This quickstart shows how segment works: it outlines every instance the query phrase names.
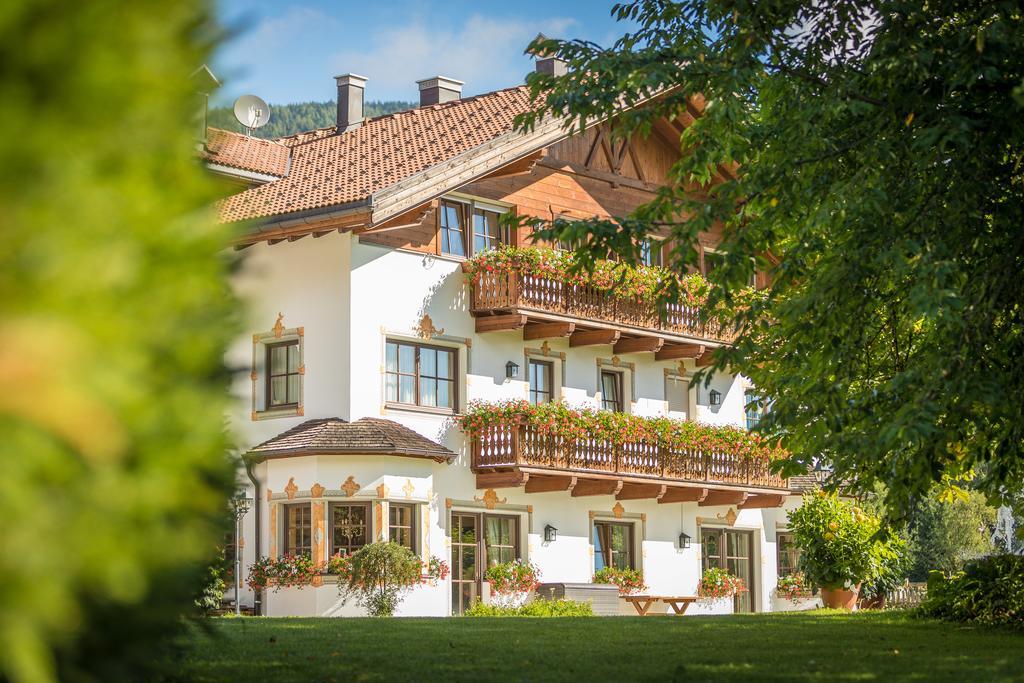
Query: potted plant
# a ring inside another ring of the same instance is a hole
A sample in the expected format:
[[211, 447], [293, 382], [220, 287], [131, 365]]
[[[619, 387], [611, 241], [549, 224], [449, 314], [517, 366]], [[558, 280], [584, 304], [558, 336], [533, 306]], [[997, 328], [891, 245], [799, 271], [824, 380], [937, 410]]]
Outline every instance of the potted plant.
[[619, 614], [625, 616], [636, 616], [636, 609], [627, 601], [620, 598], [640, 593], [647, 588], [641, 571], [633, 569], [621, 569], [613, 567], [605, 567], [596, 571], [593, 577], [593, 584], [615, 585], [618, 589], [619, 599]]
[[906, 583], [911, 561], [905, 540], [894, 534], [886, 542], [879, 547], [875, 575], [863, 583], [858, 600], [858, 608], [865, 609], [881, 609], [885, 607], [887, 594]]
[[775, 594], [775, 601], [773, 605], [773, 611], [786, 611], [802, 609], [810, 609], [817, 606], [817, 599], [814, 594], [815, 590], [802, 572], [795, 572], [778, 578]]
[[448, 569], [445, 563], [433, 557], [426, 564], [408, 548], [392, 542], [378, 542], [364, 546], [351, 555], [339, 560], [336, 567], [339, 575], [339, 592], [347, 598], [354, 595], [358, 604], [366, 609], [370, 616], [380, 617], [393, 615], [405, 593], [419, 584], [438, 580], [447, 575]]
[[820, 586], [824, 605], [831, 608], [854, 609], [862, 583], [877, 576], [882, 559], [892, 552], [892, 536], [888, 542], [877, 539], [881, 524], [878, 517], [866, 512], [852, 502], [842, 500], [837, 495], [820, 492], [806, 496], [801, 507], [789, 513], [789, 521], [795, 543], [801, 550], [799, 566], [810, 583]]
[[743, 579], [732, 574], [726, 569], [718, 567], [710, 567], [704, 571], [698, 584], [697, 593], [698, 600], [696, 605], [698, 613], [711, 614], [728, 614], [734, 612], [734, 600], [735, 596], [748, 590]]
[[531, 595], [539, 585], [539, 570], [532, 564], [518, 559], [511, 562], [495, 564], [487, 568], [484, 577], [488, 583], [490, 594], [490, 602], [501, 607], [517, 607], [526, 603]]

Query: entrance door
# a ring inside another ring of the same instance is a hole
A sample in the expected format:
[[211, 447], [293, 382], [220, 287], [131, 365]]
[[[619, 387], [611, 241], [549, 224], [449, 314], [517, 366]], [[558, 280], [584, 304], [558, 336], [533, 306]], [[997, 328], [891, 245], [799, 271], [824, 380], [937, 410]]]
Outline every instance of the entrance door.
[[457, 512], [452, 514], [452, 553], [451, 557], [452, 579], [452, 614], [463, 614], [480, 596], [482, 579], [486, 568], [496, 564], [510, 562], [520, 557], [518, 517], [513, 516]]
[[742, 579], [749, 590], [736, 596], [734, 607], [736, 612], [754, 612], [755, 597], [753, 543], [753, 532], [727, 529], [712, 529], [704, 528], [702, 532], [702, 568], [719, 567], [726, 569], [732, 574]]
[[453, 614], [461, 614], [478, 599], [480, 587], [480, 574], [478, 558], [480, 514], [452, 513], [451, 566], [452, 608]]

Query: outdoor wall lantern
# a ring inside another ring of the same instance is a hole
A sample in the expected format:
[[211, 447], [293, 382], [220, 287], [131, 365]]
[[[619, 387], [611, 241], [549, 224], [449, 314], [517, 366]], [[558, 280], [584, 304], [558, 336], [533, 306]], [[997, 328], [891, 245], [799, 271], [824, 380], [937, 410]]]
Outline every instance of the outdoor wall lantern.
[[681, 532], [679, 536], [679, 549], [689, 549], [690, 547], [691, 538], [686, 532]]
[[506, 363], [506, 376], [509, 380], [518, 376], [519, 369], [519, 365], [511, 360]]
[[721, 394], [719, 391], [712, 389], [709, 395], [709, 404], [713, 406], [721, 405]]
[[557, 535], [557, 529], [548, 523], [544, 528], [544, 542], [555, 542]]

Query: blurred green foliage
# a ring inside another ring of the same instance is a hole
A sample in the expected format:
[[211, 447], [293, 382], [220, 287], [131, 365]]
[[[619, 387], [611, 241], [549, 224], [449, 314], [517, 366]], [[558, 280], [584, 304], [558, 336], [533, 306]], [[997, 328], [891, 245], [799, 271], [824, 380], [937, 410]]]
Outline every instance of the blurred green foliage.
[[79, 3], [9, 0], [0, 8], [0, 126], [9, 132], [0, 141], [0, 367], [0, 427], [3, 468], [0, 493], [0, 678], [21, 682], [139, 678], [157, 643], [190, 607], [213, 547], [224, 538], [225, 500], [234, 486], [223, 421], [228, 376], [221, 358], [236, 325], [225, 276], [230, 265], [221, 252], [229, 236], [210, 211], [214, 188], [194, 159], [195, 88], [188, 76], [206, 59], [216, 33], [205, 3], [195, 0], [156, 4], [101, 0]]
[[909, 529], [912, 564], [909, 577], [914, 581], [925, 581], [932, 570], [938, 570], [948, 575], [963, 569], [967, 561], [994, 552], [991, 536], [997, 510], [987, 504], [985, 496], [978, 491], [966, 489], [961, 495], [944, 499], [932, 495], [917, 503], [909, 518]]
[[[271, 114], [270, 120], [265, 126], [254, 131], [253, 136], [268, 139], [272, 139], [336, 125], [336, 101], [326, 102], [307, 102], [284, 104], [270, 104]], [[210, 126], [240, 133], [244, 131], [234, 116], [231, 106], [210, 107], [208, 122]], [[369, 118], [414, 108], [417, 103], [398, 101], [367, 101], [364, 105], [364, 116]]]

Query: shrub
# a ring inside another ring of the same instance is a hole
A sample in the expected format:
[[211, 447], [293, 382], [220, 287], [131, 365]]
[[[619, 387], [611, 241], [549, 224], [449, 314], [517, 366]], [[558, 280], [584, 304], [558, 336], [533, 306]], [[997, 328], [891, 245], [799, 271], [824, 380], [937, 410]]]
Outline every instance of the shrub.
[[880, 574], [884, 562], [891, 559], [900, 543], [893, 534], [888, 541], [877, 540], [876, 535], [880, 530], [880, 519], [833, 494], [818, 492], [804, 497], [801, 507], [789, 513], [789, 523], [797, 546], [802, 551], [799, 562], [800, 569], [811, 583], [828, 589], [845, 588], [850, 589]]
[[4, 0], [0, 28], [2, 128], [10, 133], [0, 140], [3, 247], [0, 251], [0, 426], [3, 435], [4, 471], [0, 489], [0, 594], [0, 678], [10, 681], [153, 679], [154, 649], [180, 628], [204, 579], [210, 552], [231, 527], [224, 505], [234, 491], [234, 468], [225, 455], [229, 446], [223, 419], [229, 406], [229, 377], [223, 358], [242, 315], [227, 293], [226, 274], [233, 257], [224, 253], [233, 229], [215, 223], [211, 207], [218, 185], [195, 159], [197, 98], [189, 74], [206, 60], [215, 33], [209, 3], [196, 0], [156, 4], [108, 0], [74, 3]]
[[370, 616], [380, 617], [393, 615], [404, 593], [416, 585], [426, 580], [436, 580], [448, 575], [448, 567], [444, 562], [432, 557], [426, 564], [408, 548], [392, 542], [380, 542], [367, 545], [337, 563], [338, 567], [347, 572], [347, 580], [339, 583], [339, 593], [356, 596], [358, 604], [366, 608]]
[[480, 602], [474, 603], [463, 615], [470, 617], [538, 617], [542, 618], [555, 617], [586, 617], [593, 616], [592, 606], [590, 602], [583, 602], [566, 599], [536, 599], [521, 606], [510, 606], [486, 605]]
[[598, 584], [613, 584], [618, 586], [620, 594], [627, 595], [636, 593], [646, 589], [642, 573], [638, 570], [628, 569], [620, 569], [612, 567], [605, 567], [595, 572], [593, 583]]
[[990, 625], [1003, 625], [1024, 628], [1024, 556], [1000, 554], [969, 561], [962, 571], [947, 579], [941, 572], [935, 571], [929, 576], [927, 597], [921, 607], [921, 614], [951, 621], [968, 622]]
[[779, 578], [777, 583], [776, 592], [779, 597], [787, 599], [796, 604], [801, 600], [810, 597], [814, 593], [811, 585], [807, 580], [804, 574], [797, 572], [795, 573], [786, 575]]
[[892, 534], [886, 542], [882, 543], [878, 550], [877, 562], [874, 575], [863, 582], [860, 592], [860, 599], [870, 600], [884, 596], [888, 593], [905, 583], [912, 563], [912, 557], [908, 550], [907, 543], [900, 535]]
[[977, 491], [967, 489], [962, 495], [943, 497], [931, 495], [916, 505], [910, 517], [910, 533], [913, 564], [910, 573], [911, 581], [925, 581], [930, 570], [939, 570], [948, 575], [961, 571], [967, 561], [984, 556], [993, 551], [991, 529], [995, 522], [997, 511], [987, 504], [984, 494]]
[[201, 614], [207, 615], [221, 608], [226, 587], [225, 578], [227, 571], [222, 558], [210, 564], [207, 569], [206, 580], [199, 593], [194, 600], [194, 604]]
[[742, 578], [733, 575], [726, 569], [718, 567], [712, 567], [705, 570], [698, 585], [697, 593], [698, 597], [707, 600], [732, 597], [740, 593], [749, 591]]
[[499, 594], [526, 593], [532, 592], [539, 586], [538, 571], [533, 564], [519, 560], [492, 565], [485, 571], [485, 578], [489, 583], [492, 591]]

